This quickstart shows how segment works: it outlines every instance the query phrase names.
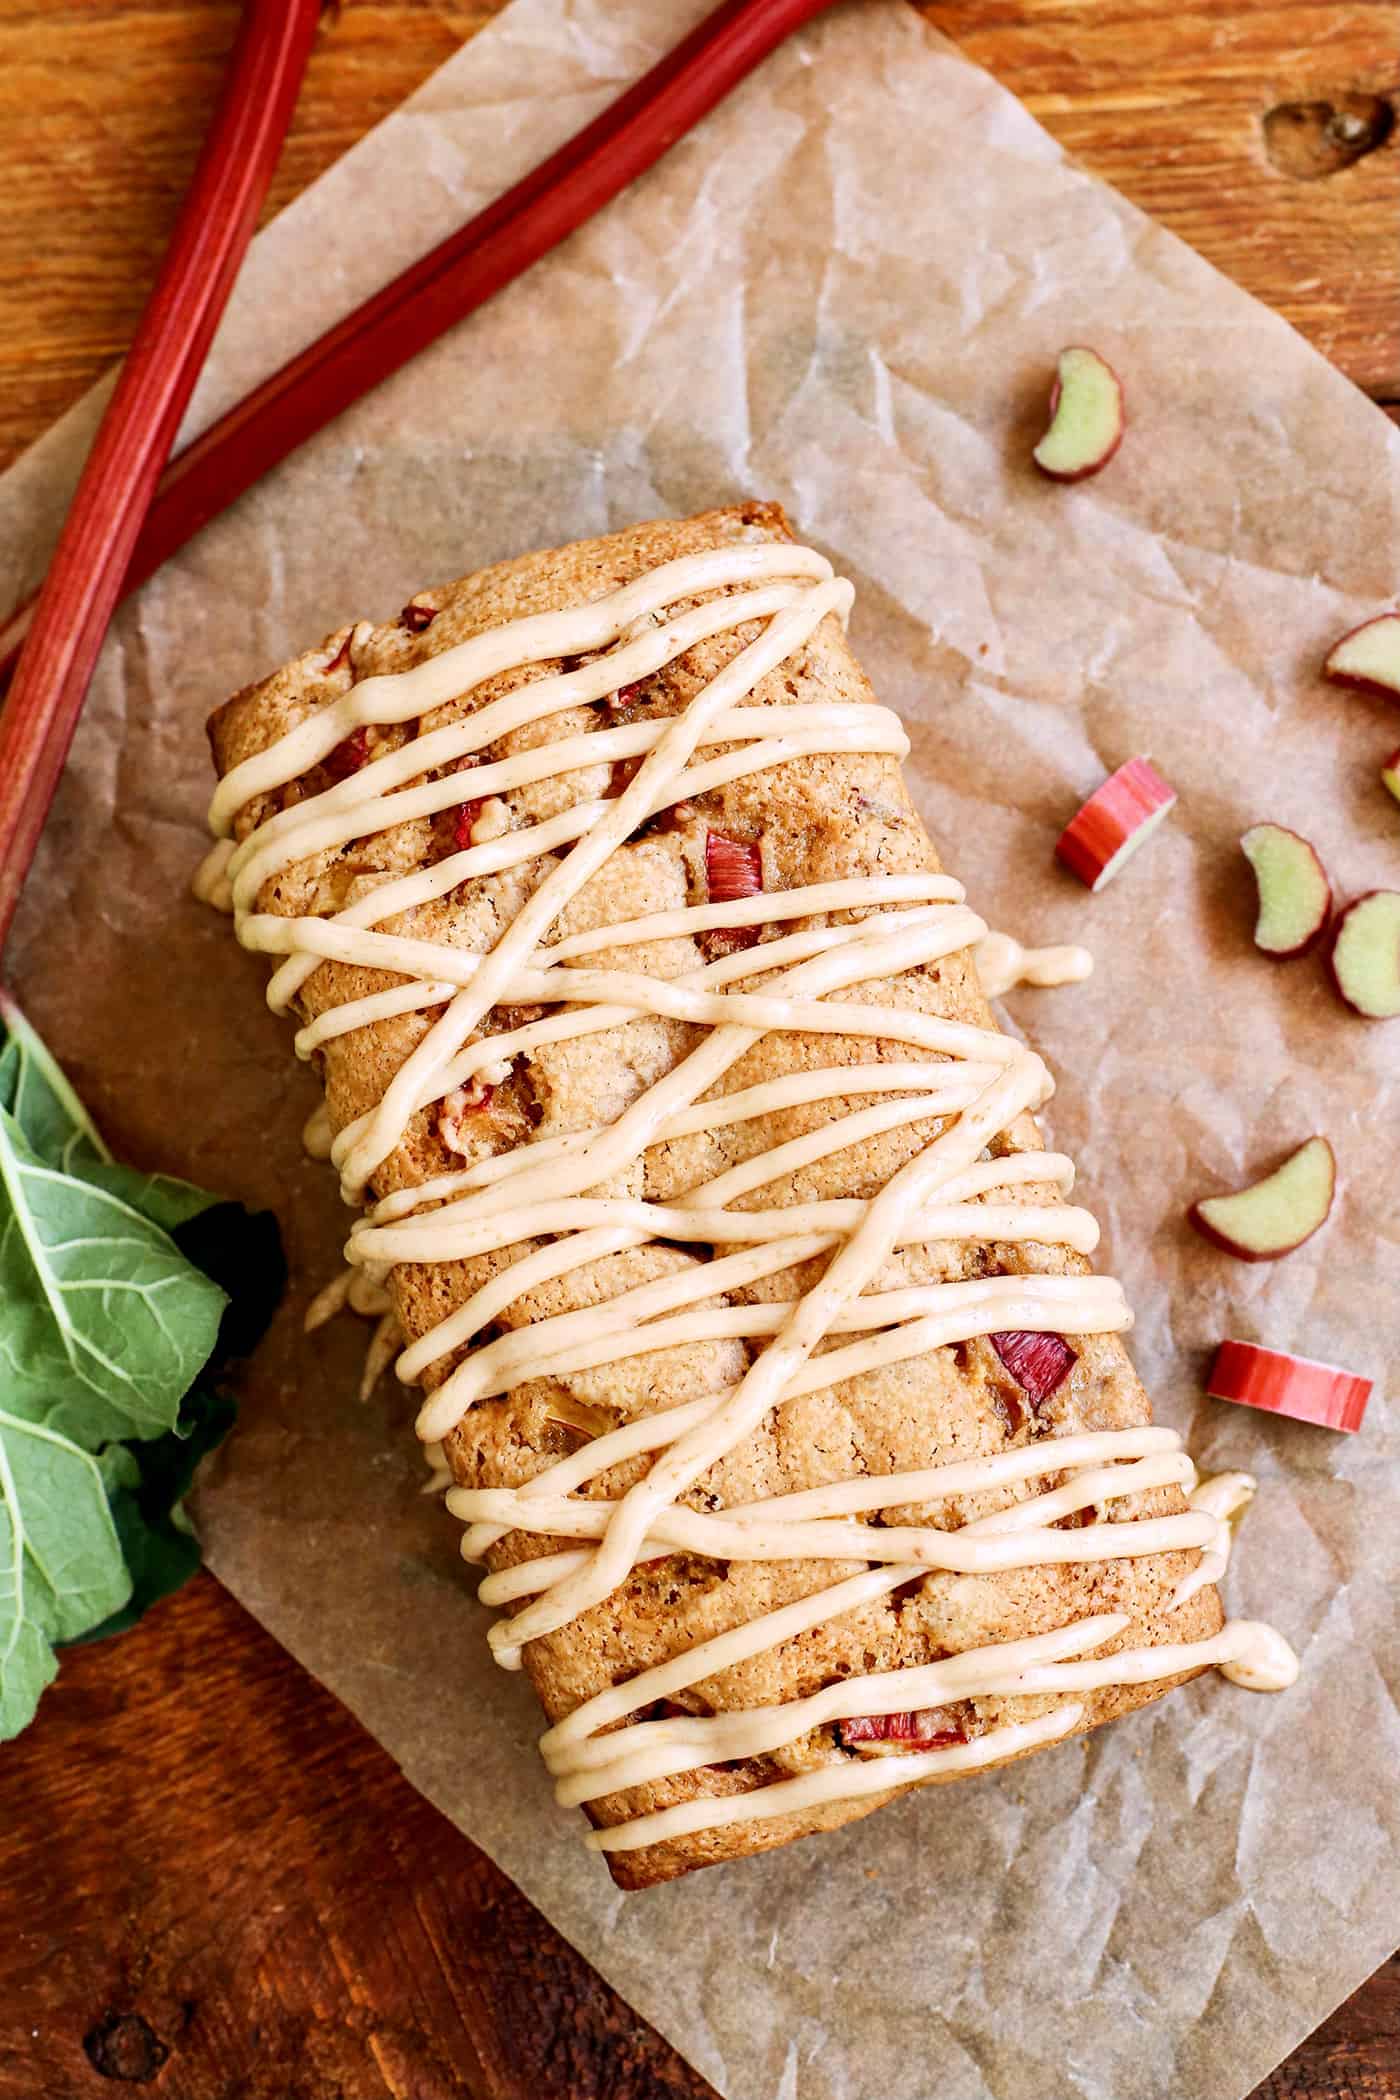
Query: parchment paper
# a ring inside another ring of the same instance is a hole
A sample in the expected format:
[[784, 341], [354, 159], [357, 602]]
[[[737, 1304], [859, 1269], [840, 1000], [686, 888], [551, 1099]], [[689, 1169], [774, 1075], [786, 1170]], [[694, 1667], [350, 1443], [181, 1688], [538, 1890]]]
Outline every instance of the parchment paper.
[[[1395, 714], [1317, 680], [1324, 648], [1395, 587], [1397, 432], [1286, 327], [1060, 154], [1018, 105], [891, 0], [865, 0], [804, 33], [604, 217], [295, 458], [166, 570], [116, 622], [11, 953], [15, 986], [122, 1152], [279, 1210], [294, 1273], [286, 1308], [246, 1382], [243, 1423], [202, 1495], [201, 1524], [216, 1571], [631, 2000], [733, 2100], [1167, 2100], [1236, 2100], [1400, 1938], [1397, 1605], [1400, 1493], [1386, 1371], [1400, 1327], [1400, 1032], [1346, 1016], [1314, 960], [1279, 966], [1255, 953], [1239, 830], [1267, 816], [1312, 837], [1344, 894], [1400, 880], [1400, 815], [1377, 783]], [[301, 1309], [334, 1268], [347, 1214], [297, 1138], [316, 1089], [260, 998], [262, 971], [186, 894], [210, 783], [201, 722], [212, 703], [349, 616], [391, 614], [414, 588], [521, 549], [751, 494], [777, 497], [858, 586], [854, 639], [879, 691], [910, 723], [920, 804], [978, 908], [1026, 938], [1088, 940], [1100, 966], [1087, 988], [1014, 994], [1009, 1007], [1061, 1077], [1050, 1116], [1138, 1312], [1135, 1354], [1158, 1404], [1206, 1467], [1252, 1466], [1263, 1483], [1228, 1581], [1232, 1610], [1274, 1618], [1303, 1655], [1298, 1689], [1270, 1700], [1207, 1679], [1109, 1730], [1003, 1774], [908, 1800], [841, 1833], [625, 1900], [547, 1795], [528, 1688], [492, 1668], [452, 1522], [425, 1498], [404, 1396], [353, 1402], [363, 1328], [302, 1342]], [[520, 0], [262, 236], [218, 344], [195, 418], [207, 416], [551, 148], [700, 16], [708, 0]], [[1318, 1128], [1337, 1145], [1345, 1192], [1325, 1233], [1281, 1265], [1248, 1268], [1206, 1248], [1182, 1222], [1190, 1198], [1237, 1183]], [[1349, 1440], [1201, 1400], [1202, 1369], [1225, 1331], [1346, 1363], [1379, 1381], [1364, 1434]], [[1050, 859], [1057, 828], [1108, 768], [1141, 750], [1179, 787], [1179, 813], [1112, 889], [1093, 900]], [[1027, 463], [1058, 347], [1095, 343], [1125, 375], [1132, 429], [1110, 470], [1076, 489], [1045, 484]], [[92, 420], [86, 406], [9, 474], [0, 497], [0, 580], [7, 600], [34, 579]]]

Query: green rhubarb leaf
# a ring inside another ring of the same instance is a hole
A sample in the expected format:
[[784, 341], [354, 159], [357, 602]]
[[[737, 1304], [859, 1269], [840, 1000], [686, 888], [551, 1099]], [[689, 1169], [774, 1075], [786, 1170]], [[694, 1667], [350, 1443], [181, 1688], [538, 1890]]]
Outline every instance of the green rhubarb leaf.
[[277, 1219], [271, 1211], [250, 1211], [234, 1201], [207, 1199], [198, 1212], [167, 1228], [182, 1255], [224, 1291], [228, 1298], [211, 1364], [215, 1368], [250, 1355], [262, 1338], [282, 1298], [288, 1278]]
[[176, 1428], [159, 1437], [134, 1444], [109, 1446], [100, 1458], [113, 1522], [132, 1584], [130, 1596], [121, 1607], [77, 1638], [94, 1641], [128, 1629], [154, 1604], [180, 1588], [200, 1565], [200, 1549], [183, 1506], [200, 1460], [220, 1444], [235, 1420], [237, 1409], [231, 1396], [198, 1384], [186, 1397]]
[[277, 1223], [177, 1179], [116, 1164], [59, 1066], [16, 1009], [0, 995], [0, 1740], [25, 1727], [55, 1670], [54, 1646], [120, 1631], [189, 1577], [200, 1557], [183, 1505], [199, 1459], [219, 1443], [235, 1417], [234, 1401], [210, 1382], [216, 1364], [247, 1353], [259, 1339], [286, 1281]]
[[174, 1426], [181, 1400], [215, 1346], [225, 1293], [183, 1258], [167, 1233], [114, 1193], [49, 1165], [36, 1151], [13, 1114], [0, 1109], [0, 1387], [10, 1413], [52, 1428], [87, 1449], [131, 1435], [151, 1436]]
[[110, 1161], [85, 1163], [73, 1170], [85, 1181], [108, 1192], [173, 1237], [183, 1226], [221, 1202], [218, 1197], [178, 1178], [160, 1173], [149, 1173]]
[[78, 1173], [110, 1163], [111, 1156], [64, 1073], [17, 1007], [0, 992], [0, 1017], [6, 1032], [0, 1047], [0, 1107], [9, 1113], [36, 1154], [63, 1173]]
[[56, 1431], [0, 1409], [0, 1740], [17, 1734], [31, 1719], [41, 1693], [55, 1676], [54, 1643], [74, 1638], [121, 1608], [133, 1588], [108, 1502], [102, 1465], [90, 1454]]

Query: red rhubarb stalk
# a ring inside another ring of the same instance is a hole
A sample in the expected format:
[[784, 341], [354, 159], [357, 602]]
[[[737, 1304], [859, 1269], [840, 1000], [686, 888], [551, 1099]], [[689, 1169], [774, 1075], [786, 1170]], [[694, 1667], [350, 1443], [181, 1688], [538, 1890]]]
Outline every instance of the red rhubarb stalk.
[[[660, 158], [794, 30], [832, 4], [832, 0], [727, 0], [592, 122], [498, 199], [274, 374], [194, 441], [172, 464], [131, 555], [122, 589], [134, 590], [204, 526], [285, 457], [547, 253]], [[21, 607], [0, 634], [0, 680], [5, 675], [28, 624], [30, 610]], [[260, 12], [297, 11], [288, 0], [262, 0]]]
[[1352, 1433], [1360, 1429], [1372, 1389], [1372, 1381], [1340, 1367], [1237, 1340], [1222, 1342], [1206, 1383], [1209, 1396], [1334, 1430]]
[[258, 216], [291, 114], [320, 12], [320, 0], [250, 0], [228, 70], [223, 95], [156, 283], [85, 467], [28, 629], [28, 638], [0, 724], [0, 944], [6, 934], [69, 748], [90, 679], [154, 492]]
[[1176, 802], [1176, 794], [1145, 757], [1135, 757], [1118, 768], [1076, 813], [1054, 847], [1059, 860], [1095, 892], [1106, 886], [1159, 825]]

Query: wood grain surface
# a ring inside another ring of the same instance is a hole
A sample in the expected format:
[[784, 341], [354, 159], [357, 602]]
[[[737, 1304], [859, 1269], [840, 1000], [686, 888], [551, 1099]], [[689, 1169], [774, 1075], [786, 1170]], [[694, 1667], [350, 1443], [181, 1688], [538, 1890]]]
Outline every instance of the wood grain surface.
[[[475, 1849], [407, 1785], [385, 1753], [206, 1576], [117, 1644], [71, 1652], [33, 1730], [0, 1753], [0, 2100], [91, 2100], [123, 2083], [181, 2100], [696, 2100], [710, 2090], [618, 2000]], [[1013, 89], [1070, 149], [1288, 318], [1373, 397], [1400, 412], [1400, 0], [938, 0], [923, 12]], [[195, 157], [238, 12], [231, 0], [0, 0], [0, 465], [11, 459], [120, 355], [139, 311]], [[346, 0], [326, 20], [269, 210], [296, 194], [497, 11], [491, 0]], [[1400, 2100], [1400, 1960], [1391, 1962], [1260, 2088], [1254, 2100]]]
[[[482, 1855], [405, 1782], [387, 1754], [206, 1575], [116, 1643], [71, 1652], [35, 1726], [3, 1755], [0, 1855], [0, 2100], [97, 2100], [123, 2080], [174, 2100], [713, 2100], [712, 2090], [629, 2011]], [[1400, 1959], [1378, 1974], [1260, 2089], [1254, 2100], [1395, 2100], [1400, 2091]]]

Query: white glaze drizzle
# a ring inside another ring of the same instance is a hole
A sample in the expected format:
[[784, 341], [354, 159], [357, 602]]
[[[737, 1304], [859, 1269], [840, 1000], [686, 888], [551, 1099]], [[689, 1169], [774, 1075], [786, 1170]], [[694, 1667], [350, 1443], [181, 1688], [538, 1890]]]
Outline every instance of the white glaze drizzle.
[[[592, 1845], [624, 1850], [737, 1820], [795, 1812], [990, 1763], [1071, 1731], [1084, 1715], [1078, 1695], [1212, 1665], [1257, 1688], [1282, 1689], [1298, 1665], [1271, 1628], [1232, 1621], [1210, 1640], [1099, 1654], [1130, 1622], [1111, 1614], [883, 1676], [853, 1677], [780, 1707], [626, 1722], [626, 1716], [935, 1570], [965, 1574], [1200, 1549], [1175, 1604], [1224, 1571], [1234, 1490], [1200, 1484], [1173, 1431], [1148, 1427], [1057, 1438], [915, 1473], [845, 1482], [711, 1513], [686, 1505], [687, 1491], [774, 1408], [870, 1369], [1009, 1328], [1097, 1335], [1131, 1324], [1118, 1284], [1103, 1276], [1023, 1274], [881, 1289], [890, 1255], [918, 1241], [1030, 1241], [1092, 1251], [1095, 1221], [1064, 1202], [1013, 1200], [1017, 1187], [1068, 1191], [1074, 1170], [1059, 1155], [988, 1150], [1051, 1086], [1036, 1053], [997, 1032], [859, 998], [860, 987], [987, 942], [987, 930], [945, 876], [873, 876], [658, 913], [550, 942], [558, 915], [646, 818], [727, 782], [806, 754], [906, 752], [899, 721], [882, 707], [751, 705], [755, 686], [851, 602], [851, 590], [810, 550], [757, 542], [672, 561], [595, 603], [493, 629], [398, 674], [364, 679], [224, 777], [210, 812], [219, 841], [200, 874], [199, 894], [233, 906], [241, 943], [281, 960], [267, 995], [283, 1011], [324, 958], [386, 971], [402, 981], [326, 1013], [299, 1030], [298, 1054], [384, 1017], [446, 1005], [372, 1111], [340, 1131], [331, 1148], [347, 1200], [358, 1202], [417, 1110], [506, 1075], [515, 1056], [645, 1015], [669, 1015], [703, 1028], [700, 1044], [607, 1125], [527, 1144], [380, 1200], [353, 1229], [347, 1255], [367, 1276], [539, 1242], [405, 1352], [396, 1368], [409, 1381], [467, 1343], [525, 1290], [661, 1236], [714, 1250], [710, 1260], [472, 1349], [422, 1405], [418, 1430], [431, 1451], [476, 1404], [527, 1378], [619, 1363], [631, 1355], [725, 1336], [764, 1343], [737, 1385], [603, 1432], [517, 1489], [452, 1489], [467, 1558], [481, 1559], [508, 1530], [580, 1541], [486, 1578], [483, 1600], [522, 1607], [489, 1633], [498, 1661], [517, 1668], [524, 1648], [609, 1596], [638, 1564], [676, 1550], [730, 1558], [864, 1560], [865, 1571], [740, 1626], [587, 1701], [542, 1738], [561, 1799], [578, 1802], [704, 1765], [776, 1752], [836, 1720], [976, 1697], [1060, 1696], [1054, 1708], [947, 1746], [865, 1761], [834, 1750], [816, 1769], [725, 1798], [703, 1797], [592, 1833]], [[463, 851], [385, 882], [330, 919], [257, 912], [262, 884], [294, 862], [460, 803], [464, 784], [484, 806]], [[840, 1098], [842, 1115], [660, 1205], [599, 1191], [664, 1139]], [[743, 623], [759, 631], [679, 716], [576, 734], [479, 765], [476, 756], [509, 732], [610, 694]], [[599, 650], [594, 662], [537, 678], [262, 821], [236, 848], [227, 839], [240, 808], [304, 775], [358, 728], [410, 721], [506, 671]], [[558, 855], [494, 948], [484, 956], [381, 930], [385, 922], [480, 876]], [[937, 1117], [943, 1127], [873, 1198], [730, 1208], [780, 1176], [898, 1125]], [[915, 1053], [897, 1062], [835, 1066], [714, 1095], [721, 1078], [764, 1033], [783, 1029], [880, 1039]], [[608, 967], [608, 949], [734, 927], [765, 927], [773, 938], [667, 981]], [[622, 758], [641, 762], [623, 793], [513, 829], [510, 790]], [[1011, 1484], [1026, 1492], [1012, 1507], [954, 1529], [862, 1522], [882, 1510]], [[1061, 1519], [1173, 1482], [1194, 1496], [1185, 1513], [1059, 1529]], [[1082, 951], [1030, 951], [981, 947], [996, 988], [1010, 971], [1045, 983], [1087, 974]], [[796, 1301], [715, 1306], [715, 1297], [826, 1254], [820, 1280]], [[648, 1473], [616, 1502], [580, 1492], [617, 1462], [651, 1453]], [[555, 1008], [510, 1032], [477, 1036], [493, 1007]]]
[[[318, 1331], [341, 1313], [347, 1310], [375, 1322], [364, 1360], [357, 1391], [361, 1403], [368, 1400], [376, 1385], [402, 1349], [404, 1337], [388, 1290], [367, 1269], [346, 1264], [338, 1275], [314, 1295], [303, 1316], [303, 1330], [307, 1335]], [[303, 1148], [310, 1157], [323, 1160], [330, 1158], [333, 1135], [327, 1104], [323, 1101], [307, 1119], [302, 1132]]]
[[330, 1160], [334, 1134], [327, 1105], [323, 1100], [307, 1118], [302, 1131], [302, 1147], [309, 1157], [318, 1160]]
[[1086, 980], [1094, 968], [1093, 956], [1086, 948], [1073, 944], [1033, 947], [1024, 946], [1005, 931], [988, 931], [976, 945], [974, 954], [980, 981], [987, 998], [999, 998], [1021, 983], [1046, 989]]

